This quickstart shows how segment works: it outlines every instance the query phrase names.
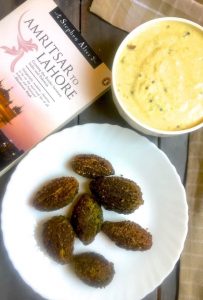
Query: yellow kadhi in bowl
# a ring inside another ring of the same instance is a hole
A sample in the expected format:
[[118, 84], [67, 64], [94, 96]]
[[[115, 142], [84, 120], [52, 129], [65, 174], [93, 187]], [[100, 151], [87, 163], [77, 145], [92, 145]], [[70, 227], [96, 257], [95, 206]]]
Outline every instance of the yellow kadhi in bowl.
[[149, 21], [139, 26], [129, 33], [120, 45], [114, 58], [112, 70], [112, 91], [115, 104], [122, 117], [134, 128], [144, 133], [159, 136], [170, 136], [187, 133], [191, 132], [203, 126], [203, 27], [191, 21], [185, 19], [172, 17], [165, 17]]

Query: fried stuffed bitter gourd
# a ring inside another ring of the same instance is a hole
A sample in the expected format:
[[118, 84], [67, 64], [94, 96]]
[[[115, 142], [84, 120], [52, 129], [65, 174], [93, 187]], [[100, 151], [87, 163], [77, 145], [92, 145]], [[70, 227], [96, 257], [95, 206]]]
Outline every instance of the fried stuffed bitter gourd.
[[104, 208], [108, 210], [112, 210], [119, 213], [126, 214], [132, 213], [136, 209], [144, 202], [142, 198], [142, 193], [140, 187], [133, 181], [129, 179], [123, 177], [115, 176], [111, 176], [109, 177], [99, 177], [95, 179], [90, 182], [90, 189], [94, 197]]
[[94, 154], [79, 154], [75, 156], [74, 156], [71, 162], [72, 167], [75, 172], [84, 177], [91, 178], [95, 178], [99, 176], [106, 176], [113, 175], [114, 173], [114, 169], [110, 162], [104, 158]]
[[61, 177], [53, 179], [48, 182], [40, 189], [38, 191], [34, 197], [33, 202], [33, 206], [39, 210], [44, 211], [51, 211], [59, 209], [69, 204], [74, 198], [78, 191], [79, 185], [78, 181], [73, 177], [67, 177], [63, 176], [65, 177]]
[[132, 221], [128, 221], [112, 222], [107, 221], [103, 223], [102, 227], [102, 231], [118, 246], [122, 248], [124, 248], [128, 250], [147, 250], [151, 248], [152, 244], [152, 235], [146, 230], [139, 225]]
[[62, 216], [57, 216], [53, 217], [47, 221], [43, 224], [42, 238], [44, 246], [46, 249], [48, 253], [53, 259], [62, 264], [64, 264], [69, 263], [72, 257], [73, 250], [74, 246], [74, 239], [75, 235], [71, 225], [67, 218], [66, 217], [61, 215]]
[[81, 241], [86, 245], [92, 242], [94, 239], [97, 233], [100, 231], [103, 220], [103, 215], [102, 210], [100, 206], [89, 194], [85, 193], [80, 196], [78, 200], [73, 209], [70, 221], [76, 234]]
[[73, 262], [73, 268], [77, 276], [85, 283], [91, 286], [101, 288], [106, 286], [112, 281], [115, 272], [113, 263], [108, 261], [105, 257], [97, 253], [93, 252], [86, 252], [74, 256], [73, 259], [72, 264]]

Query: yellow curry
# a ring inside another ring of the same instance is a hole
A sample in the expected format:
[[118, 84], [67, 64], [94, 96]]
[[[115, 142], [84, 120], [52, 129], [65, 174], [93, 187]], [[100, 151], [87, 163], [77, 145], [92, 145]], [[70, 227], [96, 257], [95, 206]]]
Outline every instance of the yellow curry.
[[176, 21], [163, 21], [153, 25], [147, 30], [141, 33], [129, 42], [121, 54], [116, 70], [116, 83], [118, 91], [127, 110], [138, 119], [142, 122], [154, 128], [164, 130], [180, 130], [188, 128], [203, 122], [203, 31], [191, 25]]

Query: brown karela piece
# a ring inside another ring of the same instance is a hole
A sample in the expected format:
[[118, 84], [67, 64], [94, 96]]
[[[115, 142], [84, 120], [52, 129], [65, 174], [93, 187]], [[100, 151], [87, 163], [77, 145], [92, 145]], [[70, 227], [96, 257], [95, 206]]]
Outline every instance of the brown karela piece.
[[73, 250], [74, 246], [74, 239], [75, 235], [71, 225], [68, 220], [65, 216], [55, 216], [50, 219], [46, 222], [44, 224], [42, 234], [43, 243], [48, 253], [53, 259], [62, 264], [64, 264], [69, 263], [72, 257]]
[[92, 252], [87, 252], [73, 256], [73, 267], [77, 276], [84, 282], [89, 285], [95, 287], [99, 287], [101, 288], [107, 286], [112, 280], [114, 276], [115, 271], [114, 270], [114, 266], [112, 262], [110, 262], [100, 254]]
[[95, 178], [101, 176], [107, 176], [112, 175], [114, 174], [114, 170], [110, 162], [107, 160], [99, 156], [92, 154], [79, 154], [74, 157], [71, 162], [73, 170], [78, 174], [84, 177], [91, 178]]
[[108, 177], [99, 177], [95, 179], [90, 182], [90, 189], [93, 195], [97, 202], [104, 206], [108, 210], [112, 210], [123, 214], [127, 214], [131, 213], [140, 206], [144, 202], [142, 198], [142, 193], [140, 188], [134, 181], [127, 179], [123, 177], [115, 176]]
[[103, 215], [102, 210], [98, 203], [88, 194], [82, 194], [79, 198], [73, 209], [71, 217], [71, 221], [70, 221], [76, 234], [81, 241], [85, 244], [87, 244], [91, 243], [94, 239], [97, 233], [100, 231], [103, 220]]
[[79, 185], [78, 181], [73, 177], [59, 177], [61, 178], [56, 178], [50, 181], [41, 188], [36, 194], [33, 200], [33, 203], [34, 207], [42, 211], [51, 211], [59, 209], [69, 204], [74, 198], [78, 191]]
[[152, 244], [152, 235], [147, 231], [139, 225], [131, 221], [110, 222], [106, 221], [107, 222], [104, 222], [102, 226], [102, 230], [111, 240], [115, 242], [116, 245], [122, 248], [124, 248], [128, 250], [147, 250], [151, 248]]

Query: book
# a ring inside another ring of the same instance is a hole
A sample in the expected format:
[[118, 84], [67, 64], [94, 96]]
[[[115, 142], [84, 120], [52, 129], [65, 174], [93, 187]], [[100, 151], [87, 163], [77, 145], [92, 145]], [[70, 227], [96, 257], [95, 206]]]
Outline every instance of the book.
[[28, 0], [0, 21], [0, 34], [1, 38], [0, 45], [0, 176], [4, 173], [36, 144], [47, 136], [61, 128], [99, 97], [110, 87], [111, 79], [111, 72], [107, 67], [98, 57], [78, 31], [59, 8], [54, 1], [50, 0], [43, 1], [39, 0]]

